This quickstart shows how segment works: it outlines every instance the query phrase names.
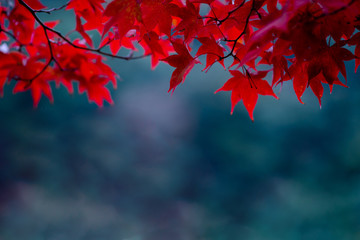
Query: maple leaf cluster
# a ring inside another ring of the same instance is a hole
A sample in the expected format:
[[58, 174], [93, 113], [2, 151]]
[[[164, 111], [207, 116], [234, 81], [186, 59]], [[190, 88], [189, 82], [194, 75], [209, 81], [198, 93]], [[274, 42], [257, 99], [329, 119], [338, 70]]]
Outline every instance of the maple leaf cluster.
[[[65, 86], [70, 94], [74, 91], [73, 82], [77, 80], [79, 93], [86, 92], [89, 100], [103, 107], [104, 100], [113, 104], [107, 85], [110, 81], [116, 86], [116, 75], [104, 61], [106, 57], [131, 60], [147, 57], [151, 57], [151, 67], [155, 68], [161, 61], [175, 68], [171, 76], [169, 91], [173, 91], [186, 77], [196, 64], [200, 63], [198, 57], [203, 55], [206, 62], [204, 70], [208, 71], [214, 64], [221, 64], [233, 76], [217, 91], [231, 91], [232, 113], [236, 104], [242, 101], [252, 120], [254, 110], [259, 94], [277, 97], [273, 91], [274, 87], [287, 81], [291, 81], [296, 95], [302, 104], [301, 96], [309, 86], [321, 104], [325, 84], [329, 85], [331, 92], [334, 84], [346, 86], [347, 73], [344, 61], [355, 60], [355, 72], [360, 64], [360, 0], [110, 0], [70, 0], [65, 5], [49, 9], [38, 0], [9, 0], [0, 2], [0, 91], [2, 95], [5, 82], [16, 81], [13, 93], [30, 90], [36, 107], [43, 93], [52, 102], [53, 98], [50, 82]], [[49, 14], [55, 11], [73, 11], [78, 38], [69, 38], [68, 34], [55, 30], [59, 21], [49, 22], [41, 20], [41, 14]], [[95, 44], [88, 31], [99, 33], [102, 42]], [[126, 56], [119, 55], [119, 51], [124, 48], [130, 53]], [[225, 65], [224, 59], [231, 59], [229, 66]], [[144, 55], [133, 55], [140, 49]], [[346, 83], [339, 80], [341, 74]]]

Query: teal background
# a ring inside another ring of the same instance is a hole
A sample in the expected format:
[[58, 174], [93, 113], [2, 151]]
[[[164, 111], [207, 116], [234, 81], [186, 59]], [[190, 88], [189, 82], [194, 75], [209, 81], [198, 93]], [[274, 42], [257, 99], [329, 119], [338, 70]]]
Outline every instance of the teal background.
[[[299, 104], [290, 83], [275, 89], [280, 100], [262, 95], [255, 109], [255, 123], [251, 122], [241, 102], [235, 109], [234, 115], [230, 116], [230, 93], [213, 93], [231, 76], [219, 66], [215, 66], [206, 74], [200, 71], [206, 65], [197, 65], [183, 84], [178, 87], [173, 95], [167, 93], [173, 68], [161, 63], [155, 71], [150, 71], [150, 59], [128, 62], [109, 59], [109, 63], [121, 78], [117, 90], [112, 90], [115, 105], [99, 109], [94, 103], [89, 104], [85, 95], [69, 95], [63, 86], [53, 90], [56, 103], [50, 104], [44, 96], [37, 109], [33, 109], [30, 93], [11, 95], [12, 85], [6, 86], [4, 98], [0, 99], [0, 240], [37, 239], [71, 240], [82, 239], [166, 240], [189, 239], [213, 240], [242, 239], [246, 240], [309, 239], [360, 239], [360, 115], [359, 74], [353, 74], [354, 64], [348, 63], [348, 89], [336, 85], [330, 96], [326, 87], [321, 111], [315, 97], [309, 88], [303, 98], [305, 105]], [[72, 19], [59, 13], [43, 17], [64, 19], [59, 29], [63, 31], [73, 26]], [[48, 1], [50, 5], [59, 5], [61, 1]]]

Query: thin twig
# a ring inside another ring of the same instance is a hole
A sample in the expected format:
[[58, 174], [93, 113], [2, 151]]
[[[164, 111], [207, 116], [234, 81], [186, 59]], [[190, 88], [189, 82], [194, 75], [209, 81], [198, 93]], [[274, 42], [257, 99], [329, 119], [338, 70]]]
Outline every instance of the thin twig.
[[252, 8], [251, 8], [249, 13], [246, 19], [245, 25], [243, 30], [238, 37], [234, 40], [225, 40], [229, 42], [234, 42], [234, 43], [230, 52], [225, 56], [219, 59], [219, 61], [220, 61], [231, 56], [235, 57], [237, 55], [234, 55], [234, 51], [238, 41], [246, 32], [250, 19], [252, 12], [256, 10], [255, 7], [255, 0], [253, 0], [252, 3]]
[[34, 18], [37, 23], [43, 28], [45, 36], [46, 37], [49, 49], [50, 57], [43, 69], [32, 78], [28, 80], [29, 82], [28, 86], [30, 86], [33, 80], [40, 76], [43, 72], [44, 73], [53, 61], [57, 64], [60, 69], [62, 69], [58, 61], [55, 59], [53, 51], [52, 43], [48, 34], [48, 31], [54, 33], [64, 41], [73, 47], [77, 49], [93, 52], [106, 56], [118, 59], [127, 60], [132, 60], [139, 59], [149, 56], [147, 55], [133, 57], [133, 56], [126, 57], [114, 55], [113, 54], [102, 51], [102, 48], [96, 49], [85, 47], [79, 46], [75, 44], [70, 40], [65, 37], [64, 35], [57, 31], [45, 25], [39, 18], [36, 14], [38, 12], [49, 13], [56, 10], [59, 10], [66, 7], [68, 5], [66, 4], [58, 8], [55, 8], [47, 10], [36, 10], [32, 9], [29, 5], [22, 0], [18, 0], [20, 4], [26, 8]]
[[68, 6], [70, 2], [70, 1], [65, 4], [59, 7], [55, 8], [48, 9], [44, 10], [32, 10], [36, 13], [45, 13], [50, 14], [55, 11], [61, 10]]

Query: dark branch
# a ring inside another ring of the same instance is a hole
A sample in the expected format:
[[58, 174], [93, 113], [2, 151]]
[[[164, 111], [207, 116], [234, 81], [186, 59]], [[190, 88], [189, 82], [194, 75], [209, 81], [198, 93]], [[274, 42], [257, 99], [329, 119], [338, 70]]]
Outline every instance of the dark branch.
[[[26, 8], [34, 18], [39, 25], [43, 28], [45, 36], [47, 40], [50, 55], [49, 59], [41, 71], [32, 78], [27, 80], [29, 82], [28, 86], [30, 86], [34, 79], [35, 79], [45, 72], [46, 70], [51, 64], [53, 61], [61, 69], [62, 69], [58, 61], [55, 59], [53, 51], [52, 43], [48, 34], [48, 31], [54, 33], [64, 41], [73, 47], [77, 49], [81, 49], [81, 50], [93, 52], [106, 56], [118, 59], [127, 60], [131, 60], [140, 59], [145, 57], [149, 55], [146, 55], [133, 57], [133, 56], [126, 57], [115, 55], [102, 51], [102, 48], [96, 49], [85, 47], [79, 46], [75, 44], [70, 40], [66, 38], [63, 34], [45, 25], [41, 20], [36, 14], [37, 12], [48, 13], [65, 8], [68, 4], [68, 3], [60, 7], [46, 10], [36, 10], [32, 9], [29, 5], [22, 0], [18, 0], [20, 4]], [[10, 32], [6, 34], [11, 34]]]
[[45, 13], [50, 14], [55, 11], [61, 10], [68, 6], [68, 5], [70, 2], [70, 1], [65, 4], [59, 7], [55, 8], [48, 9], [44, 10], [32, 10], [36, 13]]

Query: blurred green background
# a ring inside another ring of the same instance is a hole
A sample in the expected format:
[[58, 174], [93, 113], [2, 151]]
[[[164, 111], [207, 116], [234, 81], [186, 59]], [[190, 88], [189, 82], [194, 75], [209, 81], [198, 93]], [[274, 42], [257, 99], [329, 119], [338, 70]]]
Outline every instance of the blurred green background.
[[[236, 108], [234, 114], [230, 116], [230, 93], [212, 94], [231, 76], [219, 66], [214, 66], [207, 74], [200, 72], [204, 65], [195, 67], [184, 83], [178, 87], [173, 95], [167, 93], [173, 68], [161, 63], [155, 71], [150, 71], [150, 59], [128, 62], [109, 59], [109, 63], [122, 78], [113, 94], [115, 105], [100, 109], [88, 103], [85, 95], [69, 95], [64, 88], [54, 89], [55, 102], [52, 106], [43, 96], [38, 109], [33, 109], [30, 93], [11, 95], [11, 86], [6, 86], [4, 98], [0, 99], [0, 240], [39, 239], [63, 240], [90, 239], [151, 240], [215, 240], [240, 239], [245, 240], [312, 239], [317, 240], [360, 239], [360, 114], [359, 75], [353, 74], [354, 64], [348, 63], [349, 89], [335, 86], [331, 97], [326, 87], [321, 111], [315, 97], [309, 88], [303, 98], [305, 106], [298, 102], [290, 84], [284, 84], [283, 89], [275, 88], [280, 100], [261, 96], [255, 111], [255, 123], [251, 122], [241, 102]], [[74, 27], [72, 19], [60, 12], [46, 18], [63, 18], [60, 30]], [[64, 1], [46, 1], [51, 6], [59, 5]]]

